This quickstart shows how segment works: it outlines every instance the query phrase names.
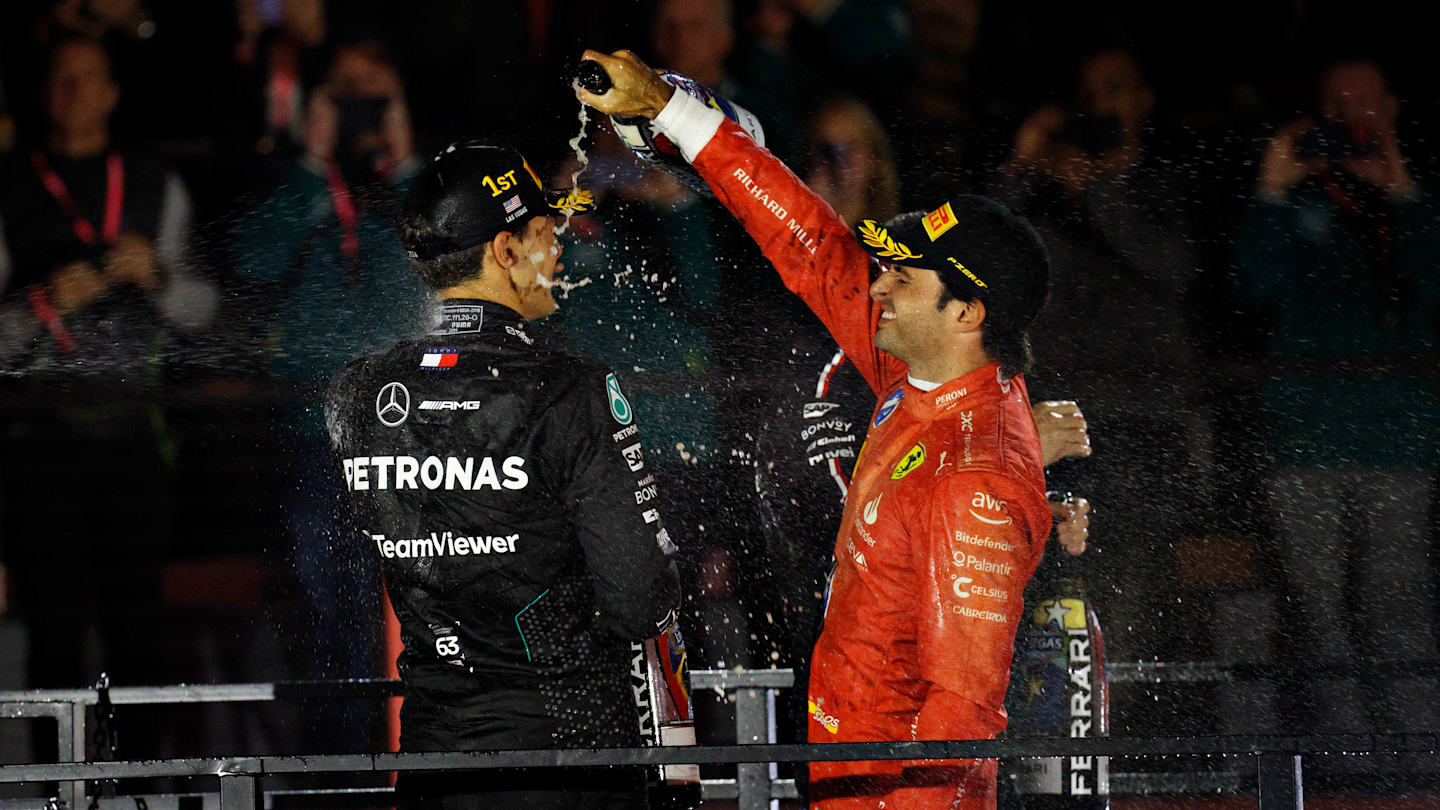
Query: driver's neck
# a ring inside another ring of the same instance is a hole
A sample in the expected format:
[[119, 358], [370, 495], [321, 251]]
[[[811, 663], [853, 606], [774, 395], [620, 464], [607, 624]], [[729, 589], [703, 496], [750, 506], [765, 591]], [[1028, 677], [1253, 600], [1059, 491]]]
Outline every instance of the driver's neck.
[[485, 271], [481, 274], [458, 284], [441, 290], [436, 293], [436, 298], [442, 302], [448, 299], [472, 299], [488, 301], [512, 309], [527, 320], [533, 320], [532, 315], [527, 311], [519, 293], [512, 284], [508, 283], [509, 277], [502, 269], [494, 268], [488, 262]]
[[907, 360], [908, 372], [910, 377], [941, 385], [970, 373], [993, 361], [981, 348], [972, 349], [935, 353], [922, 358]]

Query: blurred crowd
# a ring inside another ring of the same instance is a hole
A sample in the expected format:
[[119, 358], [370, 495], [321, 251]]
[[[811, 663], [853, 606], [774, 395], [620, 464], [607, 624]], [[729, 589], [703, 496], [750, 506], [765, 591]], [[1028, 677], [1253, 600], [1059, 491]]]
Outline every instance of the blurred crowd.
[[[1168, 716], [1114, 709], [1119, 734], [1201, 729], [1435, 730], [1436, 672], [1404, 666], [1436, 650], [1434, 546], [1440, 414], [1440, 224], [1434, 180], [1440, 99], [1423, 41], [1401, 6], [1232, 3], [1180, 9], [1139, 2], [1071, 5], [985, 0], [407, 0], [11, 0], [0, 8], [0, 565], [0, 623], [17, 630], [0, 661], [0, 687], [79, 687], [107, 669], [118, 684], [380, 675], [378, 573], [347, 533], [317, 405], [324, 384], [348, 359], [427, 327], [426, 302], [392, 232], [393, 217], [423, 157], [466, 135], [524, 147], [543, 175], [580, 177], [601, 204], [563, 235], [570, 292], [543, 331], [620, 371], [634, 399], [686, 558], [693, 667], [772, 666], [789, 655], [766, 595], [779, 592], [755, 505], [756, 440], [777, 390], [834, 350], [723, 209], [636, 161], [592, 114], [581, 161], [567, 144], [583, 127], [569, 85], [581, 48], [625, 48], [716, 89], [760, 118], [768, 145], [851, 223], [929, 206], [960, 191], [988, 194], [1028, 217], [1045, 238], [1053, 265], [1051, 302], [1036, 326], [1033, 398], [1079, 401], [1095, 452], [1051, 467], [1051, 484], [1092, 500], [1092, 553], [1068, 563], [1097, 602], [1115, 660], [1219, 660], [1312, 672], [1300, 690], [1283, 679], [1247, 684]], [[273, 732], [240, 725], [205, 746], [249, 750]], [[341, 726], [341, 744], [365, 747], [365, 731]], [[1354, 667], [1391, 661], [1381, 677]]]

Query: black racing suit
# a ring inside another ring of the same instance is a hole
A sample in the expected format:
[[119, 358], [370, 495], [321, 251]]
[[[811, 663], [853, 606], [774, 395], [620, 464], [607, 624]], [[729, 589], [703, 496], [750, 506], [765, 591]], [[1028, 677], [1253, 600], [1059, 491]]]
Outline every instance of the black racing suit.
[[589, 360], [534, 343], [518, 313], [487, 301], [446, 300], [440, 325], [426, 337], [350, 363], [333, 381], [325, 413], [363, 543], [381, 562], [405, 646], [397, 665], [407, 690], [402, 712], [402, 750], [419, 751], [629, 746], [640, 744], [628, 642], [656, 636], [671, 623], [680, 597], [670, 541], [656, 511], [656, 485], [643, 457], [632, 411], [612, 373]]

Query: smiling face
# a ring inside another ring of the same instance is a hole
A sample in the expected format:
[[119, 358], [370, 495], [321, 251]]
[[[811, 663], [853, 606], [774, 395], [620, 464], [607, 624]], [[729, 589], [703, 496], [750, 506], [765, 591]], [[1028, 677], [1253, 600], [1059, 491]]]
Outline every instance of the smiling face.
[[951, 298], [942, 308], [939, 304], [944, 286], [936, 271], [900, 265], [882, 265], [882, 272], [870, 287], [870, 298], [881, 305], [882, 315], [874, 337], [875, 346], [911, 366], [923, 365], [954, 350], [955, 346], [954, 326], [964, 303]]

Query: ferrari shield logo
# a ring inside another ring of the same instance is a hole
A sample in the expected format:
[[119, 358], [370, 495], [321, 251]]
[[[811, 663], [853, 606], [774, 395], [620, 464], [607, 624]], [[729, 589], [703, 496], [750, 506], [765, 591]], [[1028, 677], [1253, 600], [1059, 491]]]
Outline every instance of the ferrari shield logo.
[[923, 444], [916, 444], [904, 456], [895, 467], [890, 476], [892, 480], [900, 480], [916, 469], [922, 466], [926, 460], [926, 452]]

